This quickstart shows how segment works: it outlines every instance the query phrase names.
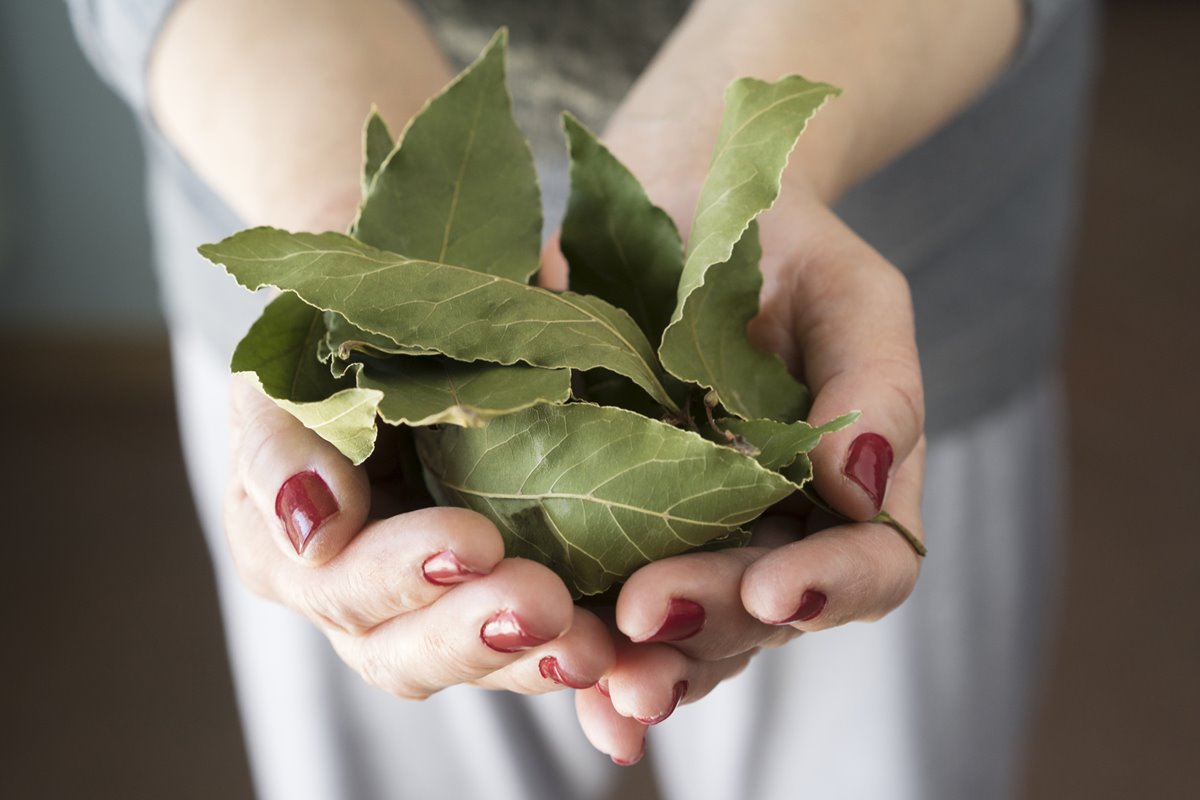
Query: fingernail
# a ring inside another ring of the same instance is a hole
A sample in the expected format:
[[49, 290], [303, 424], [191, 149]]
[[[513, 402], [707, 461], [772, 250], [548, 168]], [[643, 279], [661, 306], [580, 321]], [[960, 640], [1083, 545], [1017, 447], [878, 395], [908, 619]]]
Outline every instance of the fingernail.
[[538, 646], [550, 640], [533, 635], [526, 631], [517, 615], [508, 609], [496, 613], [485, 622], [480, 631], [480, 636], [484, 644], [496, 651], [504, 653], [512, 653]]
[[582, 689], [587, 688], [589, 684], [570, 677], [565, 674], [555, 656], [545, 656], [539, 662], [539, 672], [543, 677], [560, 685], [575, 689]]
[[686, 639], [699, 633], [705, 625], [706, 612], [700, 604], [684, 598], [672, 598], [668, 606], [666, 615], [658, 629], [647, 637], [633, 640], [638, 643], [657, 642], [672, 642]]
[[870, 498], [877, 510], [881, 509], [886, 490], [888, 474], [893, 462], [893, 451], [887, 439], [877, 433], [864, 433], [857, 437], [850, 446], [844, 474], [860, 486]]
[[610, 694], [607, 679], [601, 678], [595, 685], [595, 687], [600, 694], [606, 698], [610, 697]]
[[771, 624], [782, 625], [797, 621], [810, 621], [820, 615], [827, 603], [827, 598], [825, 594], [816, 590], [806, 590], [803, 594], [799, 605], [794, 613], [788, 618]]
[[338, 512], [339, 507], [335, 497], [319, 474], [314, 471], [304, 471], [291, 476], [282, 485], [276, 497], [275, 510], [291, 543], [298, 554], [302, 554], [314, 533], [324, 522]]
[[452, 551], [447, 550], [435, 554], [426, 559], [422, 566], [422, 572], [426, 580], [433, 584], [441, 586], [457, 584], [471, 579], [481, 574], [467, 567], [460, 562]]
[[655, 725], [660, 723], [667, 719], [675, 710], [686, 693], [688, 686], [688, 681], [680, 681], [674, 686], [673, 696], [670, 707], [664, 712], [651, 717], [634, 717], [637, 721], [645, 725]]
[[615, 756], [610, 756], [611, 760], [618, 766], [627, 767], [635, 765], [644, 757], [646, 746], [645, 738], [643, 740], [639, 751], [632, 759], [622, 759]]

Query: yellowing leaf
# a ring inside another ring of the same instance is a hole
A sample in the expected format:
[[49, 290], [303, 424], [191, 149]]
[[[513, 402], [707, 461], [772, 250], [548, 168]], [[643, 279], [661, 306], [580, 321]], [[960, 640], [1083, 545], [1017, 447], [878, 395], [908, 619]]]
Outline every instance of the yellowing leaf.
[[374, 415], [384, 393], [374, 389], [356, 387], [353, 380], [336, 380], [316, 357], [316, 344], [324, 334], [322, 313], [291, 294], [283, 294], [270, 303], [236, 348], [231, 365], [232, 372], [253, 374], [261, 389], [279, 405], [332, 444], [356, 464], [365, 460], [372, 452], [377, 432]]
[[475, 427], [485, 424], [492, 418], [541, 404], [566, 402], [570, 392], [570, 370], [551, 370], [519, 365], [504, 366], [483, 362], [465, 363], [438, 356], [431, 357], [409, 356], [382, 358], [360, 357], [350, 364], [359, 388], [380, 391], [382, 395], [378, 409], [379, 417], [389, 424], [417, 426], [444, 424]]

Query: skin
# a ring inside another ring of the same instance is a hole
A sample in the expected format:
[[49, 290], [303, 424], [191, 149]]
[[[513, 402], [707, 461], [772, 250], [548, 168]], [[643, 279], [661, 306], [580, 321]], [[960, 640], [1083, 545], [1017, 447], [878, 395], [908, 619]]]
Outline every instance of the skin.
[[[884, 506], [919, 535], [924, 450], [923, 398], [909, 293], [905, 278], [829, 210], [840, 193], [916, 145], [957, 113], [1003, 69], [1016, 45], [1021, 25], [1019, 0], [818, 2], [814, 0], [698, 0], [608, 125], [605, 139], [685, 232], [721, 116], [723, 89], [735, 77], [798, 73], [843, 87], [844, 94], [819, 113], [790, 159], [779, 204], [761, 219], [764, 284], [761, 313], [749, 332], [761, 346], [778, 352], [815, 392], [811, 421], [822, 423], [852, 408], [863, 412], [857, 425], [825, 438], [813, 455], [816, 486], [833, 507], [857, 522], [827, 527], [789, 517], [764, 522], [751, 548], [670, 558], [643, 568], [624, 586], [611, 621], [574, 607], [562, 583], [544, 566], [504, 557], [499, 535], [489, 521], [464, 510], [438, 508], [381, 516], [385, 503], [367, 475], [243, 381], [235, 381], [232, 400], [233, 471], [226, 502], [227, 533], [236, 566], [251, 589], [310, 618], [363, 678], [401, 697], [420, 699], [457, 682], [530, 693], [561, 688], [538, 671], [541, 658], [553, 654], [572, 684], [606, 686], [577, 691], [579, 721], [595, 747], [622, 763], [634, 762], [644, 750], [645, 720], [670, 712], [679, 681], [688, 681], [683, 702], [693, 702], [744, 667], [759, 648], [782, 645], [801, 633], [883, 616], [909, 596], [920, 562], [893, 530], [866, 522], [876, 511], [870, 496], [844, 473], [849, 447], [865, 431], [885, 436], [894, 451]], [[184, 0], [167, 23], [151, 65], [151, 108], [156, 121], [193, 167], [250, 224], [271, 224], [296, 230], [344, 230], [357, 203], [361, 117], [373, 101], [395, 131], [450, 77], [450, 71], [417, 14], [393, 0]], [[273, 510], [276, 494], [287, 477], [309, 468], [320, 472], [341, 510], [318, 529], [302, 557], [292, 549]], [[502, 608], [512, 610], [544, 644], [513, 654], [485, 647], [478, 635], [483, 621]], [[657, 630], [673, 597], [703, 605], [707, 618], [701, 633], [675, 643], [633, 644]], [[424, 559], [449, 549], [476, 575], [455, 586], [435, 586], [421, 576]], [[781, 626], [810, 588], [829, 600], [817, 618]], [[566, 267], [552, 243], [544, 255], [544, 282], [563, 285]]]

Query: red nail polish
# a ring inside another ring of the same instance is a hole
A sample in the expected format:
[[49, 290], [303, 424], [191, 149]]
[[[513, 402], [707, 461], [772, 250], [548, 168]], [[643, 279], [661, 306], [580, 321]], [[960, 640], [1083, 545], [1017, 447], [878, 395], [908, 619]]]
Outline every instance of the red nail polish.
[[702, 605], [684, 598], [672, 598], [668, 606], [666, 616], [656, 631], [647, 637], [633, 640], [638, 643], [680, 641], [698, 634], [705, 625], [706, 614]]
[[422, 572], [426, 580], [435, 585], [443, 586], [461, 583], [469, 580], [481, 574], [470, 569], [461, 563], [452, 551], [447, 550], [435, 554], [426, 559], [422, 566]]
[[539, 672], [543, 677], [560, 685], [575, 689], [586, 689], [590, 684], [571, 678], [565, 674], [555, 656], [545, 656], [539, 662]]
[[480, 631], [480, 636], [484, 644], [493, 650], [504, 653], [512, 653], [538, 646], [550, 640], [533, 635], [526, 631], [517, 615], [508, 609], [496, 613], [485, 622]]
[[866, 492], [878, 511], [882, 506], [887, 485], [889, 471], [892, 465], [894, 456], [892, 448], [887, 439], [877, 433], [864, 433], [857, 437], [850, 446], [844, 471], [845, 475], [856, 483]]
[[795, 612], [788, 618], [772, 624], [782, 625], [797, 621], [811, 621], [821, 614], [827, 604], [827, 598], [825, 594], [816, 590], [806, 590], [803, 594], [799, 605]]
[[635, 765], [644, 757], [646, 746], [645, 738], [643, 740], [639, 751], [632, 759], [622, 759], [615, 756], [610, 756], [611, 760], [618, 766], [627, 767]]
[[305, 471], [293, 475], [284, 482], [276, 497], [275, 510], [291, 543], [298, 554], [303, 554], [312, 536], [323, 523], [339, 511], [336, 499], [320, 475], [314, 471]]
[[602, 696], [609, 698], [610, 694], [607, 680], [603, 678], [595, 683], [595, 687]]
[[674, 688], [673, 695], [670, 707], [666, 711], [651, 717], [634, 717], [639, 722], [647, 726], [659, 724], [668, 718], [678, 706], [685, 695], [688, 687], [688, 681], [679, 681]]

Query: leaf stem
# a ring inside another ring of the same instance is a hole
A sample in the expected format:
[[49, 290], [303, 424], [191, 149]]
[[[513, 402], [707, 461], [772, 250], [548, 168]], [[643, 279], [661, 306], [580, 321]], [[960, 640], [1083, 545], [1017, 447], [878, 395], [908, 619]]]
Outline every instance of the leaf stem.
[[[922, 558], [928, 556], [928, 551], [924, 544], [909, 530], [886, 511], [882, 510], [867, 522], [887, 525], [901, 535], [915, 553]], [[816, 491], [810, 483], [801, 490], [809, 501], [822, 510], [831, 515], [846, 521], [852, 522], [855, 521], [831, 507]]]
[[713, 409], [717, 401], [715, 392], [711, 391], [705, 395], [703, 403], [708, 422], [712, 430], [720, 436], [731, 446], [740, 453], [753, 458], [761, 454], [760, 450], [743, 437], [719, 426], [714, 418]]

